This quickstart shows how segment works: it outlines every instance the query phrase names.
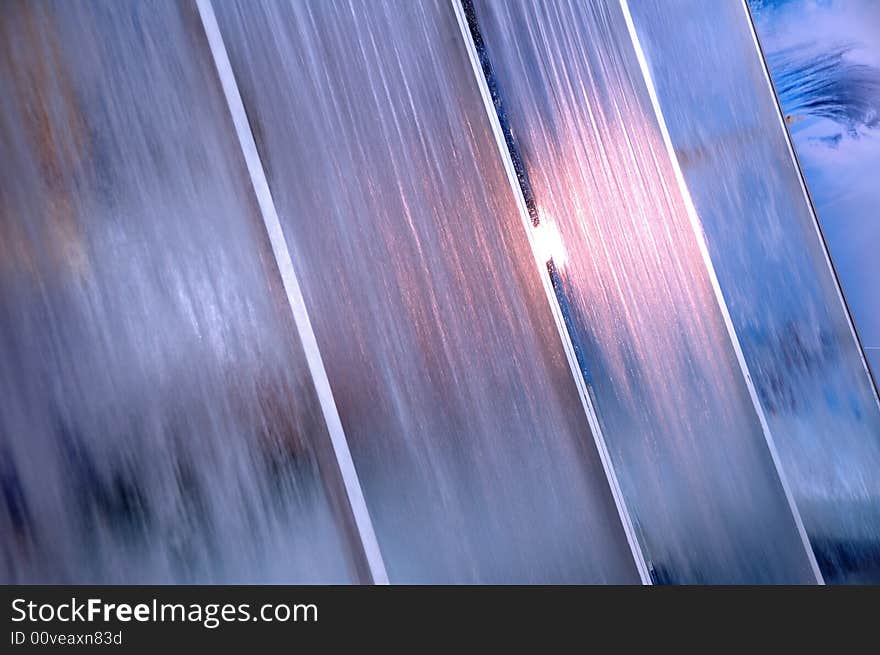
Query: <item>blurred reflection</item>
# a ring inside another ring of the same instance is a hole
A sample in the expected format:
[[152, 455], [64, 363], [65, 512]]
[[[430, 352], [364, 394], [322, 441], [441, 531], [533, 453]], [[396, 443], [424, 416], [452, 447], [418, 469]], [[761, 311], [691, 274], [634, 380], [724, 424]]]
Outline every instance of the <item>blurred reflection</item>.
[[324, 582], [353, 580], [356, 562], [345, 543], [332, 465], [323, 466], [325, 434], [287, 307], [196, 14], [183, 2], [76, 2], [54, 3], [6, 2], [0, 17], [0, 177], [0, 459], [0, 580], [19, 583]]
[[419, 2], [366, 0], [362, 2], [216, 2], [217, 13], [290, 247], [392, 582], [639, 582], [633, 563], [496, 148], [451, 6], [446, 0]]
[[473, 4], [501, 102], [502, 119], [507, 121], [524, 171], [520, 176], [541, 212], [551, 212], [568, 256], [564, 267], [554, 262], [549, 269], [626, 498], [656, 582], [718, 583], [803, 582], [814, 580], [739, 366], [666, 153], [618, 2], [476, 0]]
[[880, 410], [801, 186], [751, 32], [744, 6], [737, 2], [708, 4], [695, 0], [631, 1], [633, 17], [644, 44], [668, 127], [700, 218], [718, 276], [788, 478], [827, 582], [880, 580]]

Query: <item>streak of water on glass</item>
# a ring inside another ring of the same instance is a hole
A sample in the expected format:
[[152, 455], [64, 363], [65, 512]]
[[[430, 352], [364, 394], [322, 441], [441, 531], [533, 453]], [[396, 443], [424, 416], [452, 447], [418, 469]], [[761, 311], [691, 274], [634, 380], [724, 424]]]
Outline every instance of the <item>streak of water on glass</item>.
[[656, 582], [814, 582], [816, 578], [777, 472], [720, 308], [663, 140], [621, 7], [617, 2], [500, 2], [477, 0], [473, 6], [499, 93], [503, 115], [523, 163], [528, 194], [534, 201], [537, 222], [554, 225], [567, 256], [552, 272], [621, 486]]
[[214, 5], [264, 165], [392, 582], [639, 582], [638, 576], [497, 151], [453, 11], [448, 2], [223, 2]]
[[823, 572], [829, 582], [880, 581], [880, 407], [800, 178], [745, 7], [741, 2], [705, 3], [694, 0], [663, 1], [631, 0], [633, 19], [643, 43], [674, 148], [698, 212], [712, 259], [788, 481]]
[[370, 582], [378, 584], [388, 584], [387, 575], [360, 485], [313, 330], [291, 259], [287, 245], [253, 136], [210, 0], [195, 0], [231, 114], [238, 138], [287, 297], [325, 422], [359, 542], [363, 549]]
[[358, 579], [360, 549], [351, 532], [325, 425], [198, 16], [190, 4], [171, 2], [4, 2], [0, 24], [0, 178], [0, 467], [0, 580], [19, 583], [346, 582]]

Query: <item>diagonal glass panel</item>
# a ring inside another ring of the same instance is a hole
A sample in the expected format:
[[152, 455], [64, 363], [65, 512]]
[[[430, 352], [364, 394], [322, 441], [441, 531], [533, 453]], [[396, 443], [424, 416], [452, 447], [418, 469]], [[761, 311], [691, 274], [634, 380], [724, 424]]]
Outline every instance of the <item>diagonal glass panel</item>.
[[311, 317], [391, 582], [639, 582], [638, 575], [585, 416], [498, 153], [451, 5], [447, 2], [369, 1], [361, 2], [217, 2], [215, 8]]
[[786, 474], [823, 573], [829, 582], [880, 582], [880, 408], [786, 140], [786, 134], [752, 34], [746, 10], [740, 2], [664, 1], [633, 0], [630, 4], [676, 152], [703, 226], [713, 261]]
[[880, 303], [877, 299], [877, 281], [880, 277], [880, 259], [875, 254], [880, 246], [880, 221], [876, 220], [880, 196], [877, 175], [880, 166], [880, 4], [874, 0], [828, 0], [821, 2], [783, 2], [752, 0], [747, 1], [793, 145], [817, 215], [867, 359], [873, 370], [875, 387], [880, 379]]
[[0, 235], [0, 426], [0, 579], [17, 583], [343, 582], [356, 580], [361, 561], [358, 542], [352, 542], [326, 431], [295, 329], [198, 17], [187, 3], [126, 1], [4, 2], [0, 23]]
[[621, 485], [656, 581], [690, 583], [812, 582], [816, 579], [753, 404], [661, 134], [624, 17], [618, 2], [475, 0], [475, 13], [502, 112], [522, 167], [524, 180], [554, 279]]

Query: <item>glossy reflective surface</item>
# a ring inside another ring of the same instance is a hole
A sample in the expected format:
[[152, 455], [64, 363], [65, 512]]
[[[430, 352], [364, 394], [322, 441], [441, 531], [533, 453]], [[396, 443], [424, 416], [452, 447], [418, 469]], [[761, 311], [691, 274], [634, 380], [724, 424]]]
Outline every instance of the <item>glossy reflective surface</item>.
[[512, 196], [499, 159], [450, 3], [369, 1], [333, 3], [267, 2], [216, 3], [218, 18], [264, 163], [392, 582], [638, 582], [636, 573]]
[[[317, 583], [370, 581], [363, 551], [372, 527], [391, 583], [638, 583], [639, 575], [596, 443], [604, 440], [651, 576], [656, 583], [814, 583], [813, 549], [829, 582], [877, 581], [880, 556], [880, 411], [800, 184], [743, 6], [736, 2], [579, 0], [217, 0], [213, 3], [80, 0], [38, 3], [12, 0], [0, 12], [0, 581], [67, 583]], [[337, 457], [348, 448], [354, 462], [342, 482]], [[368, 513], [346, 494], [362, 488]], [[301, 285], [308, 317], [291, 289]], [[797, 528], [802, 513], [812, 548]]]
[[0, 536], [2, 582], [98, 583], [191, 582], [346, 582], [356, 579], [352, 556], [360, 546], [346, 543], [332, 461], [325, 463], [326, 435], [286, 302], [197, 15], [187, 3], [93, 2], [4, 3], [0, 20], [0, 324]]
[[880, 411], [798, 177], [742, 4], [737, 2], [705, 3], [694, 0], [662, 1], [634, 0], [631, 4], [634, 21], [643, 42], [670, 133], [701, 220], [716, 269], [791, 486], [827, 582], [880, 581]]
[[478, 0], [474, 6], [511, 131], [525, 168], [543, 229], [558, 230], [564, 254], [552, 248], [560, 297], [568, 309], [572, 331], [625, 496], [657, 582], [810, 582], [814, 580], [739, 366], [664, 146], [618, 2], [509, 2]]
[[778, 0], [748, 0], [751, 13], [817, 213], [868, 360], [873, 368], [875, 384], [880, 376], [880, 304], [877, 300], [877, 281], [880, 277], [880, 259], [875, 254], [880, 246], [880, 221], [876, 220], [880, 189], [876, 182], [880, 160], [880, 4], [872, 0], [839, 0], [786, 2]]

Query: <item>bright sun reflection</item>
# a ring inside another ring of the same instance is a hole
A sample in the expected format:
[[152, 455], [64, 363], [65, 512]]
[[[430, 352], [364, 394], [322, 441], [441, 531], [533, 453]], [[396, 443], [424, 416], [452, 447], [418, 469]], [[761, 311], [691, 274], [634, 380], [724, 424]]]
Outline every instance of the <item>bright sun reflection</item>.
[[567, 263], [567, 253], [561, 235], [555, 222], [549, 217], [542, 213], [539, 225], [534, 228], [534, 241], [537, 252], [543, 262], [553, 261], [557, 268], [561, 268]]

